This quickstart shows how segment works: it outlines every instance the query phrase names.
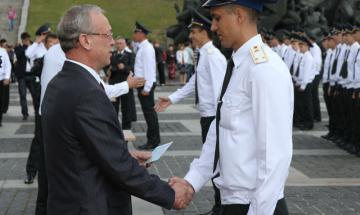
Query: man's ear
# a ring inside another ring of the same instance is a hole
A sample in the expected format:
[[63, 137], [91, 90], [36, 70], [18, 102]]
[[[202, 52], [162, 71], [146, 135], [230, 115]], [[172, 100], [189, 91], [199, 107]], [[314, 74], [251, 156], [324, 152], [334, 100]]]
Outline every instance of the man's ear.
[[84, 34], [81, 34], [79, 37], [79, 45], [85, 49], [88, 50], [92, 49], [91, 48], [91, 42], [88, 37]]
[[237, 18], [237, 22], [240, 24], [243, 23], [246, 17], [246, 9], [240, 6], [236, 6], [234, 10], [234, 13]]

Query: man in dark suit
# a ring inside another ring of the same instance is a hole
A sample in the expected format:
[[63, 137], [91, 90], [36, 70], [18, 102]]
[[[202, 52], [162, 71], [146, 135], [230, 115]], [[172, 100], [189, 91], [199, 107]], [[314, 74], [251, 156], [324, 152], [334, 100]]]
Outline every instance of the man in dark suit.
[[[115, 41], [116, 50], [112, 53], [111, 62], [109, 84], [115, 84], [120, 83], [127, 80], [128, 76], [130, 75], [133, 70], [134, 62], [134, 55], [131, 50], [126, 47], [126, 41], [123, 37], [118, 37]], [[117, 99], [113, 102], [117, 115], [119, 112], [119, 105], [121, 100], [122, 124], [122, 129], [131, 129], [131, 123], [136, 116], [136, 110], [133, 89], [129, 89], [129, 92], [116, 98]]]
[[21, 33], [21, 45], [16, 46], [14, 50], [16, 55], [17, 61], [15, 65], [15, 74], [17, 78], [18, 82], [18, 88], [20, 97], [21, 111], [23, 116], [23, 120], [27, 120], [29, 114], [28, 113], [27, 98], [26, 100], [27, 89], [29, 90], [33, 100], [33, 104], [35, 105], [35, 76], [31, 73], [31, 67], [29, 59], [26, 57], [25, 52], [27, 48], [31, 45], [30, 35], [26, 32]]
[[99, 7], [92, 5], [84, 5], [71, 7], [61, 19], [57, 31], [62, 48], [67, 57], [62, 70], [49, 82], [41, 108], [42, 112], [43, 138], [45, 149], [46, 168], [48, 177], [48, 192], [47, 213], [53, 215], [68, 215], [79, 214], [84, 215], [131, 214], [130, 194], [169, 209], [173, 208], [178, 209], [186, 207], [189, 203], [187, 199], [193, 195], [193, 190], [179, 184], [175, 185], [171, 188], [167, 183], [162, 181], [156, 176], [148, 174], [145, 168], [140, 165], [150, 156], [145, 152], [128, 152], [120, 125], [113, 107], [106, 95], [98, 73], [105, 66], [110, 64], [111, 48], [114, 44], [110, 24]]

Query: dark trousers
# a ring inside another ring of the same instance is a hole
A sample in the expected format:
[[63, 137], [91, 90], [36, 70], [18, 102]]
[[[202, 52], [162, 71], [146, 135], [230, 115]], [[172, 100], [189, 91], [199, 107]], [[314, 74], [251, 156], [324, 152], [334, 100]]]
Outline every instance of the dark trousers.
[[299, 91], [299, 101], [300, 121], [305, 127], [309, 128], [313, 128], [313, 110], [312, 87], [312, 83], [308, 83], [304, 91]]
[[334, 95], [332, 99], [333, 119], [333, 130], [335, 135], [342, 138], [344, 137], [344, 112], [344, 92], [342, 87], [339, 86], [338, 85], [334, 91]]
[[3, 99], [2, 99], [4, 96], [5, 92], [4, 88], [6, 87], [3, 85], [3, 80], [0, 80], [0, 124], [2, 123], [2, 119], [3, 111], [1, 111], [4, 105], [3, 103]]
[[[248, 212], [250, 205], [236, 204], [232, 205], [224, 205], [222, 206], [220, 215], [246, 215]], [[287, 215], [289, 214], [285, 199], [283, 198], [278, 201], [274, 212], [274, 215]]]
[[359, 150], [360, 148], [360, 114], [360, 99], [354, 99], [354, 113], [355, 117], [353, 127], [353, 141], [358, 148]]
[[332, 113], [331, 111], [331, 107], [330, 98], [328, 93], [329, 87], [329, 83], [324, 83], [323, 86], [323, 95], [325, 103], [329, 117], [329, 119]]
[[353, 133], [352, 126], [353, 122], [355, 114], [354, 115], [353, 108], [353, 102], [352, 98], [353, 90], [351, 89], [344, 89], [343, 95], [344, 107], [344, 130], [344, 139], [346, 142], [350, 142], [352, 138], [352, 131]]
[[[211, 116], [209, 117], [201, 117], [200, 121], [202, 136], [202, 140], [203, 144], [205, 143], [209, 128], [211, 124], [215, 118], [215, 116]], [[214, 196], [215, 204], [212, 210], [217, 213], [220, 209], [221, 205], [221, 201], [220, 192], [218, 188], [217, 188], [212, 180], [213, 187], [214, 191]]]
[[148, 96], [145, 96], [141, 95], [143, 88], [144, 87], [138, 88], [138, 97], [141, 105], [145, 120], [147, 124], [147, 145], [158, 145], [160, 142], [160, 134], [159, 127], [158, 118], [157, 114], [154, 109], [155, 102], [154, 101], [154, 92], [156, 85], [156, 83], [154, 83]]
[[321, 121], [321, 112], [319, 96], [319, 91], [320, 75], [316, 75], [314, 79], [312, 84], [313, 84], [312, 90], [313, 106], [313, 112], [314, 120], [319, 121]]
[[114, 107], [117, 114], [119, 113], [119, 106], [121, 102], [122, 123], [122, 129], [128, 130], [126, 129], [131, 129], [131, 123], [132, 121], [136, 121], [136, 109], [135, 105], [133, 89], [130, 89], [128, 93], [119, 97], [117, 97], [115, 102], [112, 102]]
[[161, 85], [164, 84], [165, 84], [165, 73], [164, 66], [165, 66], [163, 62], [159, 63], [157, 63], [157, 67], [159, 75], [159, 81]]
[[27, 88], [29, 90], [33, 101], [34, 108], [36, 111], [36, 102], [35, 83], [35, 77], [33, 76], [25, 76], [25, 77], [18, 79], [18, 88], [20, 97], [20, 101], [22, 114], [24, 116], [28, 116], [28, 109], [26, 96], [27, 92]]
[[41, 135], [41, 120], [39, 115], [36, 111], [35, 116], [35, 126], [34, 137], [32, 140], [26, 165], [26, 171], [27, 175], [35, 176], [36, 175], [39, 168], [41, 146], [41, 142], [40, 144], [42, 138]]
[[1, 103], [1, 107], [0, 111], [3, 113], [7, 113], [9, 105], [9, 87], [10, 89], [9, 85], [3, 85], [3, 83], [1, 84], [2, 86], [2, 90], [1, 101], [2, 99]]
[[39, 148], [38, 157], [38, 191], [36, 203], [35, 215], [46, 215], [47, 200], [48, 192], [48, 185], [46, 172], [45, 157], [44, 146], [42, 138], [41, 116], [37, 116], [37, 133], [35, 134], [38, 141], [38, 150]]

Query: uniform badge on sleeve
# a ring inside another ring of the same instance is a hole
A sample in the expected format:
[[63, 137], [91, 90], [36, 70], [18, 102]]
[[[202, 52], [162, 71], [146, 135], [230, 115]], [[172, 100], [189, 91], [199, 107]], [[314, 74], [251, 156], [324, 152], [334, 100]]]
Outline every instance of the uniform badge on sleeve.
[[262, 62], [267, 62], [268, 60], [267, 56], [262, 46], [258, 45], [254, 45], [256, 46], [253, 46], [250, 50], [251, 55], [253, 60], [255, 64], [264, 63]]

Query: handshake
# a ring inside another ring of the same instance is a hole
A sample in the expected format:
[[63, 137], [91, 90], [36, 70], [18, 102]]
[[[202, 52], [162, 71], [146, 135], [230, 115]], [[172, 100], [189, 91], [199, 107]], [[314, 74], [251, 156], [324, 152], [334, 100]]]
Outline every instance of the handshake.
[[173, 205], [173, 209], [180, 210], [180, 209], [184, 209], [188, 207], [195, 193], [194, 189], [190, 183], [184, 179], [177, 177], [173, 177], [169, 179], [169, 184], [175, 192], [175, 200]]

